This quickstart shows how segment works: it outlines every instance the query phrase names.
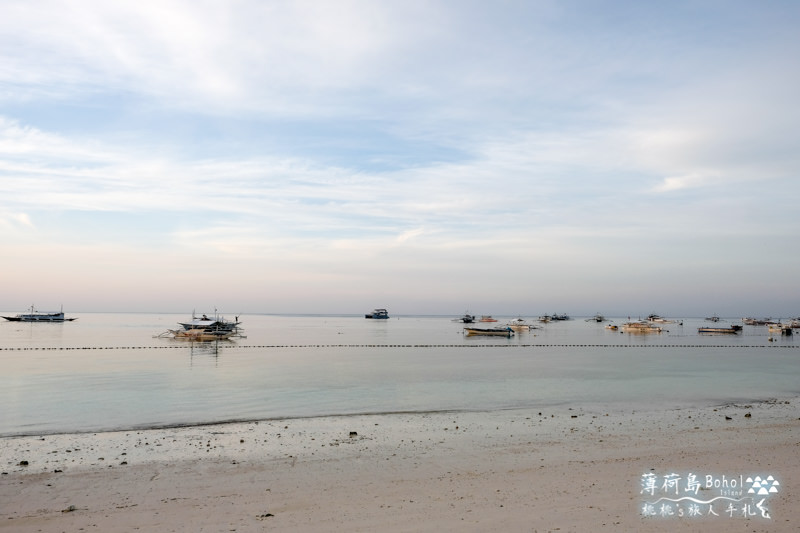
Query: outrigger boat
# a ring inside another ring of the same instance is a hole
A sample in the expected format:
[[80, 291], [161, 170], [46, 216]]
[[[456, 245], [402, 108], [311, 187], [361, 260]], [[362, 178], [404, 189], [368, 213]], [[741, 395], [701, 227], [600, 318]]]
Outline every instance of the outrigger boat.
[[18, 314], [14, 316], [3, 316], [3, 318], [9, 321], [22, 322], [66, 322], [76, 320], [76, 318], [66, 318], [63, 311], [63, 306], [60, 312], [39, 312], [35, 310], [34, 306], [31, 306], [29, 313]]
[[479, 318], [479, 322], [497, 322], [497, 319], [496, 319], [489, 315], [482, 315], [480, 319]]
[[454, 320], [458, 322], [469, 323], [473, 323], [475, 320], [475, 316], [470, 314], [467, 311], [463, 316], [457, 319]]
[[199, 342], [221, 340], [225, 340], [234, 337], [244, 337], [241, 333], [240, 323], [237, 315], [233, 322], [227, 321], [222, 317], [215, 314], [215, 318], [211, 319], [205, 314], [198, 318], [193, 314], [191, 322], [179, 322], [181, 329], [168, 330], [157, 337], [169, 337], [180, 340], [199, 341]]
[[778, 322], [780, 323], [768, 324], [768, 331], [771, 333], [775, 332], [779, 332], [783, 335], [792, 335], [792, 324], [785, 324]]
[[508, 323], [506, 326], [517, 332], [529, 331], [536, 328], [536, 326], [530, 324], [520, 317]]
[[389, 319], [388, 311], [385, 309], [376, 309], [371, 313], [365, 315], [365, 319]]
[[698, 333], [703, 334], [735, 334], [739, 333], [742, 329], [741, 325], [734, 324], [727, 328], [719, 327], [698, 327]]
[[640, 321], [638, 322], [630, 322], [623, 324], [621, 328], [623, 332], [632, 333], [641, 333], [645, 334], [654, 333], [662, 333], [662, 328], [658, 326], [655, 326], [645, 321]]
[[674, 323], [674, 321], [664, 318], [659, 315], [653, 313], [649, 315], [648, 314], [647, 320], [648, 322], [655, 323], [659, 323], [663, 324], [670, 323]]
[[770, 318], [766, 318], [758, 319], [750, 317], [745, 317], [747, 318], [742, 318], [742, 322], [747, 325], [751, 325], [758, 326], [774, 324], [776, 323]]
[[481, 328], [464, 328], [465, 334], [468, 336], [499, 336], [510, 337], [514, 335], [514, 331], [509, 327], [505, 328], [491, 328], [487, 329]]
[[172, 338], [180, 340], [187, 340], [195, 342], [203, 342], [221, 340], [227, 340], [234, 336], [235, 332], [221, 331], [207, 331], [196, 329], [194, 330], [169, 330], [168, 333], [172, 335]]

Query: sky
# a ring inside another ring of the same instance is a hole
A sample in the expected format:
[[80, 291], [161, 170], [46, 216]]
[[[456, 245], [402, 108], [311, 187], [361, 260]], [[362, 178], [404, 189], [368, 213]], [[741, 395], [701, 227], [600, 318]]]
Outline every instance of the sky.
[[365, 313], [379, 306], [394, 314], [586, 315], [745, 316], [798, 317], [800, 158], [800, 3], [791, 1], [551, 1], [389, 0], [285, 1], [119, 0], [114, 2], [5, 0], [0, 7], [0, 309], [20, 312], [30, 307], [71, 312], [186, 312], [218, 309], [227, 313]]

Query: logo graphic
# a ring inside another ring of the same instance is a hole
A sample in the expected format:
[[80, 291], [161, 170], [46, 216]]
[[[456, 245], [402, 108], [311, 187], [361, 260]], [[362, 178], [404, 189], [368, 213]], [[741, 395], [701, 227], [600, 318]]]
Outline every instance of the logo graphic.
[[748, 494], [767, 495], [773, 494], [778, 492], [777, 486], [781, 484], [770, 475], [765, 480], [758, 476], [754, 478], [747, 477], [746, 482], [751, 484], [751, 488], [747, 491]]
[[703, 475], [692, 473], [684, 474], [672, 473], [660, 476], [652, 472], [641, 475], [640, 483], [641, 487], [640, 494], [647, 499], [642, 502], [641, 512], [644, 517], [679, 518], [726, 517], [732, 519], [758, 517], [771, 520], [767, 503], [769, 497], [779, 492], [780, 482], [771, 475], [761, 476], [726, 475], [718, 476], [711, 474]]

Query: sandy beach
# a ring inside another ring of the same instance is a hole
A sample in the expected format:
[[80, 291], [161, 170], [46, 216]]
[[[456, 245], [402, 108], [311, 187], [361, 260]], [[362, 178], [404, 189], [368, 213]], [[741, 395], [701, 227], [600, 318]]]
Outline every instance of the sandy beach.
[[[17, 532], [86, 531], [483, 531], [787, 531], [799, 529], [800, 441], [800, 400], [784, 399], [768, 402], [652, 412], [610, 412], [576, 408], [534, 409], [489, 412], [371, 415], [280, 420], [102, 433], [0, 438], [0, 530]], [[750, 476], [774, 476], [773, 490], [758, 509], [753, 498], [728, 508], [725, 500], [692, 509], [688, 500], [665, 509], [663, 500], [646, 510], [646, 504], [673, 491], [665, 482], [673, 473], [682, 496], [692, 474], [696, 475], [695, 498], [709, 500], [734, 479], [734, 494]], [[653, 487], [644, 484], [649, 475], [657, 481]]]

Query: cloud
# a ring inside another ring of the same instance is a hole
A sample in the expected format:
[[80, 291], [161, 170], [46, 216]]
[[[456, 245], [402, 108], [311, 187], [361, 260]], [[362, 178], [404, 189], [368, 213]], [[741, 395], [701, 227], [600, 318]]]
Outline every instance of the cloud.
[[0, 226], [4, 227], [6, 231], [11, 232], [20, 229], [35, 229], [34, 225], [27, 213], [5, 213], [0, 210]]
[[425, 228], [416, 228], [404, 232], [397, 236], [396, 241], [399, 243], [404, 243], [411, 240], [425, 233]]
[[398, 9], [398, 5], [351, 1], [339, 2], [297, 2], [283, 3], [243, 2], [221, 4], [214, 2], [158, 2], [124, 1], [109, 3], [15, 2], [5, 10], [6, 16], [0, 24], [4, 34], [5, 61], [0, 76], [14, 87], [26, 87], [25, 94], [34, 92], [72, 98], [87, 90], [91, 92], [123, 91], [155, 98], [170, 106], [186, 106], [196, 110], [237, 109], [268, 112], [274, 114], [323, 112], [327, 91], [348, 91], [373, 84], [372, 73], [381, 69], [391, 48], [397, 47], [403, 31], [411, 24], [425, 25], [426, 17], [415, 8]]
[[653, 189], [657, 192], [670, 192], [684, 189], [700, 187], [709, 182], [708, 176], [697, 174], [690, 175], [665, 177], [662, 182]]

